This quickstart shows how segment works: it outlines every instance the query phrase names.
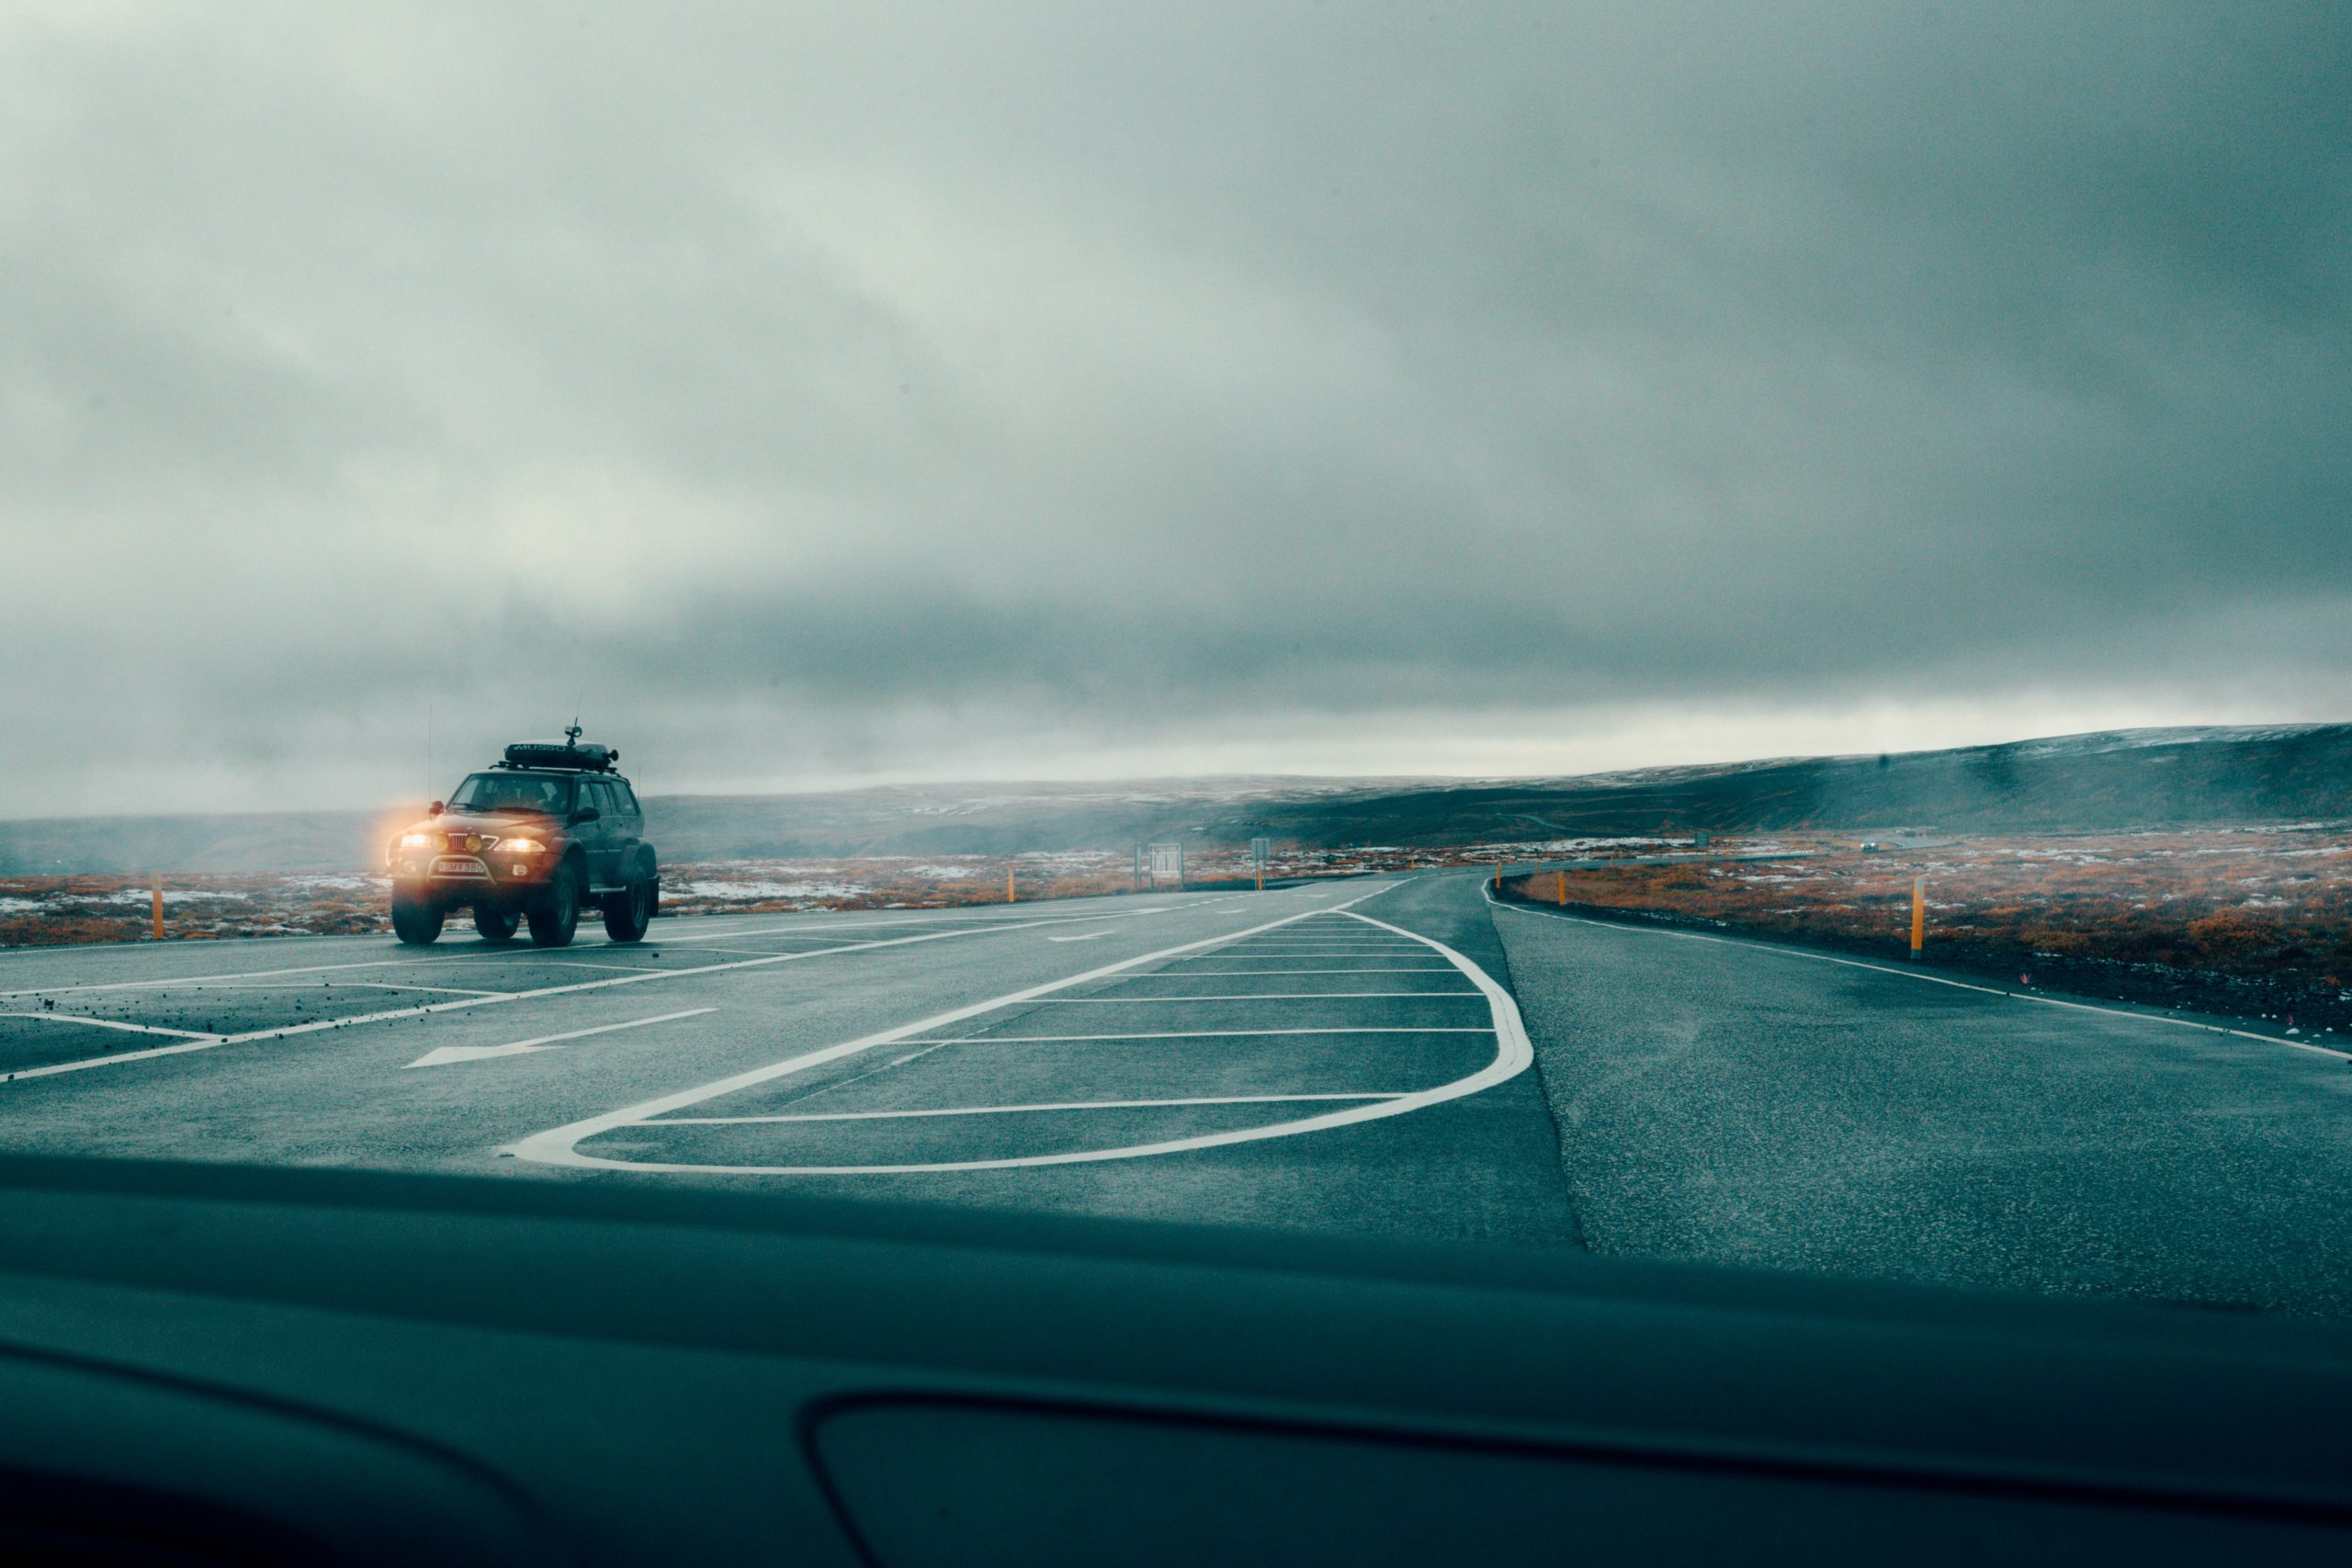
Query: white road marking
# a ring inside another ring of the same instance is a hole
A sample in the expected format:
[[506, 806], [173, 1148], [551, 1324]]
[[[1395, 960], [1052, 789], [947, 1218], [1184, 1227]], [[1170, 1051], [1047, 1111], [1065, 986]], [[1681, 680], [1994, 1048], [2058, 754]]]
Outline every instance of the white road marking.
[[1399, 954], [1408, 950], [1397, 944], [1378, 945], [1329, 943], [1288, 945], [1255, 944], [1214, 956], [1264, 958], [1308, 958], [1351, 956], [1380, 956]]
[[1451, 973], [1449, 965], [1423, 964], [1421, 965], [1383, 967], [1366, 966], [1338, 969], [1224, 970], [1193, 970], [1133, 976], [1124, 983], [1154, 978], [1190, 980], [1206, 978], [1311, 976], [1316, 975], [1363, 975], [1434, 973]]
[[1000, 1035], [985, 1034], [941, 1039], [914, 1036], [907, 1037], [908, 1043], [1073, 1043], [1106, 1041], [1173, 1040], [1312, 1035], [1440, 1034], [1494, 1034], [1493, 1027], [1377, 1027], [1342, 1026], [1134, 1032], [1096, 1032], [1063, 1034]]
[[1047, 937], [1048, 942], [1061, 943], [1084, 942], [1095, 940], [1114, 934], [1113, 931], [1106, 930], [1069, 935]]
[[[550, 962], [540, 954], [570, 951], [519, 944], [481, 945], [458, 951], [415, 952], [387, 958], [127, 981], [79, 983], [26, 987], [0, 992], [0, 1001], [18, 998], [133, 989], [146, 989], [295, 975], [330, 974], [401, 965], [436, 965], [484, 962]], [[937, 918], [908, 917], [827, 925], [826, 931], [951, 924], [958, 931], [978, 931], [1142, 918], [1193, 908], [1191, 904], [1171, 903], [1132, 911], [1027, 917], [1015, 921], [1001, 917], [974, 918], [945, 913]], [[733, 940], [775, 933], [824, 934], [797, 926], [684, 933], [647, 938], [644, 946]], [[152, 949], [150, 942], [6, 949], [10, 953], [55, 956], [105, 948]]]
[[[651, 970], [614, 979], [521, 991], [469, 995], [463, 1000], [333, 1019], [230, 1035], [188, 1035], [183, 1043], [21, 1069], [0, 1076], [0, 1083], [60, 1075], [252, 1042], [426, 1015], [441, 1011], [605, 988], [655, 979], [760, 966], [838, 953], [865, 951], [970, 934], [1116, 919], [1134, 919], [1198, 908], [1196, 903], [1170, 902], [1148, 908], [1116, 913], [1040, 917], [1016, 920], [1007, 918], [946, 919], [912, 918], [856, 923], [862, 927], [949, 926], [919, 935], [769, 954], [733, 963], [672, 970]], [[500, 945], [458, 953], [140, 981], [38, 987], [0, 994], [1, 998], [202, 985], [206, 982], [273, 977], [287, 975], [337, 973], [404, 964], [437, 964], [504, 959], [531, 962], [539, 950]], [[122, 1025], [135, 1032], [184, 1033], [148, 1026]], [[704, 934], [718, 937], [765, 934], [741, 931]]]
[[1110, 1005], [1124, 1006], [1170, 1005], [1214, 1001], [1275, 1001], [1348, 998], [1477, 998], [1480, 994], [1474, 989], [1464, 988], [1444, 990], [1307, 992], [1304, 993], [1236, 993], [1217, 995], [1190, 995], [1058, 998], [1040, 998], [1037, 1005]]
[[706, 946], [695, 949], [697, 953], [729, 953], [745, 956], [766, 956], [773, 955], [782, 950], [773, 948], [765, 949], [751, 949]]
[[[666, 1167], [611, 1160], [578, 1153], [576, 1143], [618, 1127], [633, 1124], [729, 1093], [888, 1044], [902, 1043], [951, 1024], [1021, 1004], [1038, 998], [1235, 939], [1227, 934], [1159, 950], [942, 1013], [831, 1047], [811, 1052], [665, 1097], [532, 1135], [502, 1152], [541, 1163], [604, 1168], [690, 1171], [729, 1168], [696, 1166]], [[1244, 936], [1310, 917], [1317, 911], [1304, 911], [1237, 934]]]
[[[933, 914], [912, 914], [870, 920], [833, 921], [820, 914], [796, 925], [683, 934], [657, 940], [673, 942], [736, 940], [767, 934], [802, 935], [821, 938], [833, 931], [861, 929], [954, 924], [990, 927], [1017, 923], [1010, 918], [994, 914], [976, 914], [964, 910], [943, 910]], [[1187, 909], [1199, 910], [1199, 902], [1173, 900], [1140, 909], [1056, 915], [1049, 923], [1021, 918], [1018, 924], [1067, 923], [1143, 918]], [[649, 945], [658, 939], [647, 938]]]
[[196, 987], [218, 982], [271, 978], [282, 976], [322, 974], [413, 964], [438, 965], [480, 960], [494, 956], [519, 957], [529, 950], [507, 949], [479, 949], [467, 952], [382, 959], [130, 981], [81, 983], [56, 986], [28, 987], [0, 994], [0, 1000], [28, 996], [61, 996], [88, 992], [164, 988], [175, 986]]
[[436, 1049], [405, 1066], [412, 1068], [468, 1062], [558, 1048], [561, 1043], [616, 1032], [634, 1029], [716, 1011], [716, 1007], [702, 1007], [641, 1019], [583, 1029], [495, 1046], [448, 1046]]
[[1206, 943], [1184, 944], [943, 1013], [526, 1138], [503, 1152], [534, 1161], [567, 1167], [670, 1174], [808, 1175], [902, 1174], [1027, 1168], [1154, 1156], [1310, 1133], [1405, 1113], [1484, 1091], [1517, 1076], [1532, 1064], [1532, 1051], [1518, 1010], [1509, 993], [1473, 961], [1443, 943], [1354, 912], [1351, 907], [1397, 885], [1384, 883], [1332, 910], [1310, 911], [1255, 929], [1265, 930], [1317, 913], [1340, 913], [1424, 945], [1443, 956], [1487, 998], [1494, 1022], [1495, 1056], [1482, 1070], [1449, 1083], [1295, 1121], [1120, 1147], [986, 1160], [857, 1166], [758, 1166], [628, 1161], [582, 1153], [577, 1144], [607, 1132], [644, 1123], [705, 1101], [887, 1044], [900, 1043], [954, 1023], [1182, 954]]
[[25, 1019], [49, 1022], [74, 1024], [127, 1032], [208, 1041], [219, 1040], [226, 1037], [211, 1033], [52, 1012], [30, 1011], [0, 1012], [0, 1018]]
[[[332, 988], [325, 983], [289, 982], [252, 983], [240, 982], [231, 984], [209, 983], [194, 986], [193, 990], [202, 993], [298, 992], [306, 995], [317, 995]], [[480, 997], [504, 996], [512, 993], [477, 988], [401, 984], [358, 980], [343, 982], [346, 989], [361, 988], [399, 992], [424, 992]]]
[[952, 929], [907, 937], [874, 940], [852, 946], [777, 954], [682, 969], [651, 969], [612, 978], [442, 1002], [191, 1040], [185, 1043], [22, 1069], [0, 1077], [1, 1082], [51, 1076], [254, 1041], [283, 1039], [319, 1032], [473, 1008], [491, 1006], [694, 976], [761, 967], [842, 953], [914, 944], [996, 931], [1020, 930], [1036, 922], [966, 922]]
[[658, 1119], [642, 1124], [651, 1126], [757, 1124], [916, 1119], [1115, 1109], [1268, 1103], [1385, 1100], [1404, 1098], [1406, 1090], [1365, 1093], [1304, 1093], [1033, 1103], [995, 1106], [865, 1111], [801, 1113], [730, 1117], [677, 1117]]
[[2014, 999], [2242, 1038], [2352, 1063], [2352, 1053], [2256, 1032], [2129, 1010], [1975, 984], [1912, 970], [1782, 946], [1766, 942], [1598, 920], [1536, 908], [1525, 908], [1493, 897], [1490, 891], [1486, 895], [1489, 905], [1521, 913], [1609, 930], [1736, 946], [1770, 953], [1781, 956], [1861, 969], [1917, 981]]

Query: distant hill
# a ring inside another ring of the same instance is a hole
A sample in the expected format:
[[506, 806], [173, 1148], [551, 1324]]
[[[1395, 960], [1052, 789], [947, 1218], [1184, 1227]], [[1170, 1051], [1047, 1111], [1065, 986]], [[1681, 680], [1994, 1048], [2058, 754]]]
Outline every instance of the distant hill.
[[[1116, 848], [1156, 838], [1232, 844], [1263, 834], [1293, 847], [1415, 846], [1705, 829], [1719, 832], [1909, 826], [1960, 832], [2088, 830], [2352, 818], [2352, 725], [2130, 730], [1925, 752], [1765, 761], [1552, 779], [1499, 781], [1234, 777], [1129, 783], [910, 786], [803, 795], [647, 797], [652, 838], [670, 860], [904, 854], [1001, 854], [1034, 850]], [[299, 813], [0, 821], [0, 874], [343, 869], [377, 861], [379, 831], [398, 813]]]
[[1552, 832], [1566, 836], [1632, 834], [1668, 828], [1736, 831], [1912, 826], [1958, 832], [2057, 831], [2352, 818], [2352, 725], [2146, 729], [2073, 736], [1935, 751], [1768, 761], [1547, 780], [1437, 786], [1359, 795], [1321, 805], [1302, 816], [1270, 801], [1257, 830], [1280, 836], [1310, 830], [1326, 841], [1427, 845]]

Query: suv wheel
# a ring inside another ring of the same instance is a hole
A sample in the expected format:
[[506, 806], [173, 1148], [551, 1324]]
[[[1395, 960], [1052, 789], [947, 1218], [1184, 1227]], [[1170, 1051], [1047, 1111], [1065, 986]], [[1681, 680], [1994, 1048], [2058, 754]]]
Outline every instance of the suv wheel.
[[559, 870], [540, 902], [529, 909], [527, 917], [532, 943], [543, 947], [567, 946], [572, 940], [577, 924], [581, 897], [581, 875], [578, 866], [566, 865]]
[[609, 939], [615, 942], [626, 943], [642, 941], [653, 914], [659, 884], [645, 874], [641, 866], [630, 877], [622, 892], [608, 898], [604, 908], [604, 921]]
[[473, 922], [478, 932], [487, 943], [502, 944], [511, 942], [516, 933], [519, 919], [517, 912], [479, 907], [474, 910]]
[[442, 931], [445, 917], [443, 910], [428, 902], [396, 891], [392, 899], [392, 918], [395, 933], [401, 942], [412, 945], [425, 945], [433, 943]]

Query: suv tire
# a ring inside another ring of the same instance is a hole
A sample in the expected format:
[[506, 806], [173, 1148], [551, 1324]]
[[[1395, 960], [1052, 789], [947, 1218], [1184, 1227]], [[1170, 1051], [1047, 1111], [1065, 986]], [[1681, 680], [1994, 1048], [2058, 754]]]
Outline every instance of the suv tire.
[[519, 917], [516, 911], [478, 908], [474, 910], [473, 924], [485, 943], [503, 944], [514, 941], [519, 922]]
[[561, 947], [571, 944], [576, 929], [580, 908], [582, 878], [579, 866], [567, 864], [559, 869], [541, 901], [528, 910], [527, 917], [532, 944], [542, 947]]
[[631, 943], [642, 941], [654, 913], [659, 886], [641, 861], [629, 876], [622, 891], [608, 897], [604, 906], [604, 921], [609, 940], [616, 943]]
[[430, 903], [411, 896], [405, 897], [396, 891], [392, 900], [392, 919], [396, 935], [401, 943], [411, 945], [430, 945], [441, 934], [446, 912]]

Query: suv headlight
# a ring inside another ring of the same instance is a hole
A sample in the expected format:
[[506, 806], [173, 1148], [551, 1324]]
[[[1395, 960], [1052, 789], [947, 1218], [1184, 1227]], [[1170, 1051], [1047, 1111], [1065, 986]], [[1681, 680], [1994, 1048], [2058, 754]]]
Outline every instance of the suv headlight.
[[423, 850], [434, 847], [434, 840], [431, 835], [422, 832], [412, 832], [403, 835], [399, 841], [399, 847], [407, 850]]
[[546, 847], [540, 841], [528, 838], [516, 838], [500, 840], [498, 847], [500, 853], [535, 854], [544, 852]]

